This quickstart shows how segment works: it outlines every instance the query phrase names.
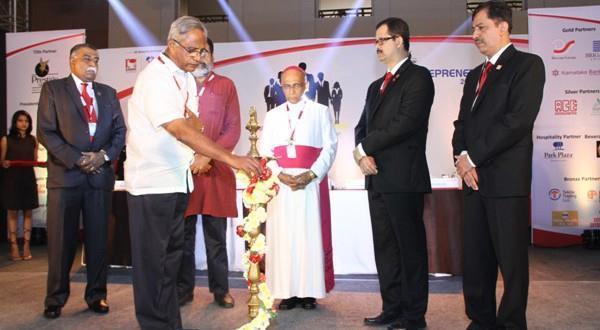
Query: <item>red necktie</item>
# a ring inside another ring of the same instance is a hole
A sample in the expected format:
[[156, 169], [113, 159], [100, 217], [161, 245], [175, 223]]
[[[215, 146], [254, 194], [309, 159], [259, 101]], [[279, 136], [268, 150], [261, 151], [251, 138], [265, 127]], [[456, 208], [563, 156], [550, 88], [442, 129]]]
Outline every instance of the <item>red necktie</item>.
[[488, 61], [482, 73], [481, 74], [476, 92], [476, 96], [478, 96], [484, 85], [487, 79], [488, 74], [492, 67], [493, 66], [491, 62]]
[[[82, 91], [81, 95], [85, 103], [84, 110], [86, 119], [87, 119], [89, 125], [90, 123], [95, 125], [97, 121], [97, 117], [93, 107], [93, 101], [92, 97], [88, 94], [87, 87], [88, 83], [82, 83]], [[93, 142], [93, 135], [90, 135], [90, 142]], [[90, 134], [92, 133], [90, 130]]]
[[391, 72], [387, 72], [385, 76], [384, 80], [380, 88], [380, 94], [383, 94], [385, 90], [386, 89], [388, 84], [392, 77], [392, 73]]

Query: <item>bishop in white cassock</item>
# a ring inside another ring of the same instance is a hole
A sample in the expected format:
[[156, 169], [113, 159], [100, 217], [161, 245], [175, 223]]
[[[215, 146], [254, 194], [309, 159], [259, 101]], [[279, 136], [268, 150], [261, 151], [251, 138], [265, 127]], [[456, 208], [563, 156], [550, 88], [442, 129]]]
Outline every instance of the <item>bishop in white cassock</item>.
[[312, 309], [316, 307], [315, 298], [322, 298], [334, 287], [331, 239], [331, 225], [327, 176], [335, 157], [337, 146], [337, 137], [332, 120], [326, 107], [308, 99], [303, 94], [306, 88], [304, 71], [298, 67], [288, 67], [282, 75], [282, 86], [287, 102], [266, 113], [260, 145], [261, 156], [269, 156], [277, 158], [276, 162], [270, 162], [269, 166], [282, 183], [278, 194], [268, 205], [266, 272], [267, 283], [274, 297], [282, 300], [278, 309], [290, 309], [300, 304], [304, 309]]

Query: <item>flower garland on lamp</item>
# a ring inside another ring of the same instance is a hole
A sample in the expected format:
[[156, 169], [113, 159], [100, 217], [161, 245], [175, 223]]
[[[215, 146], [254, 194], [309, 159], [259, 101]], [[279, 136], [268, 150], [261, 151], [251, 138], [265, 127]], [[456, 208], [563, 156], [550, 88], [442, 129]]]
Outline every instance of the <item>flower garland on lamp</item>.
[[262, 127], [258, 124], [256, 108], [252, 106], [249, 113], [249, 120], [245, 128], [250, 132], [251, 147], [248, 156], [260, 158], [261, 173], [253, 174], [250, 179], [245, 172], [236, 172], [237, 179], [246, 186], [243, 195], [243, 205], [251, 211], [244, 219], [244, 224], [236, 226], [236, 233], [247, 242], [248, 250], [243, 254], [242, 261], [245, 270], [243, 276], [247, 280], [250, 297], [248, 301], [248, 315], [251, 321], [241, 326], [238, 330], [246, 330], [265, 329], [270, 325], [270, 320], [276, 316], [273, 306], [274, 300], [266, 283], [265, 275], [260, 270], [259, 264], [264, 258], [266, 246], [265, 236], [260, 231], [260, 225], [265, 222], [267, 217], [266, 206], [279, 191], [278, 179], [266, 165], [270, 161], [275, 159], [260, 157], [256, 144], [258, 139], [257, 131]]
[[236, 226], [236, 233], [246, 241], [249, 248], [243, 255], [242, 262], [245, 270], [243, 276], [247, 280], [250, 296], [248, 303], [250, 322], [243, 325], [239, 329], [243, 330], [266, 329], [270, 323], [270, 319], [276, 316], [273, 306], [274, 299], [265, 281], [265, 274], [261, 273], [259, 265], [264, 258], [266, 246], [265, 235], [260, 232], [260, 225], [266, 221], [267, 217], [266, 206], [279, 191], [278, 179], [266, 165], [269, 160], [261, 157], [260, 162], [262, 173], [254, 174], [251, 178], [239, 172], [237, 176], [247, 187], [243, 194], [243, 205], [251, 211], [244, 219], [244, 224]]

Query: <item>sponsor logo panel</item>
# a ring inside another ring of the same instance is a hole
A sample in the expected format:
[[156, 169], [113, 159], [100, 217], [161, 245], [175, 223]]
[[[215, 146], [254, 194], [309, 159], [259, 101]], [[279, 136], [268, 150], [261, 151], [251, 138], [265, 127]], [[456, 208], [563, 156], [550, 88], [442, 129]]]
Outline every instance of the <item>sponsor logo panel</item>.
[[561, 211], [552, 211], [552, 227], [577, 227], [579, 224], [578, 211], [574, 210], [565, 210]]

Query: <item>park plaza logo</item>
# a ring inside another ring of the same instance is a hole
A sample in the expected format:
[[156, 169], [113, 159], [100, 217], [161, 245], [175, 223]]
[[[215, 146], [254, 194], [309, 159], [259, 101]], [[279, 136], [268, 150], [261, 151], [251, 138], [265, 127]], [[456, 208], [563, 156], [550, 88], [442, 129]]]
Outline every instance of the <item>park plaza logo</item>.
[[544, 152], [544, 159], [552, 161], [563, 161], [574, 158], [573, 157], [573, 153], [567, 152], [565, 148], [564, 142], [560, 141], [556, 141], [552, 142], [552, 151], [550, 151]]
[[568, 54], [575, 44], [575, 40], [569, 40], [565, 41], [561, 39], [557, 39], [552, 42], [552, 54], [551, 58], [554, 60], [571, 60], [576, 59], [576, 56]]
[[575, 99], [557, 99], [559, 100], [554, 100], [554, 114], [557, 115], [575, 115], [577, 114], [578, 106], [578, 101]]
[[579, 224], [578, 211], [574, 210], [564, 210], [560, 211], [552, 211], [552, 227], [577, 227]]

